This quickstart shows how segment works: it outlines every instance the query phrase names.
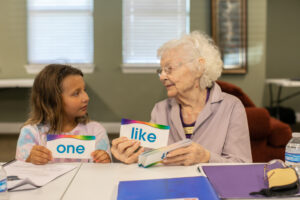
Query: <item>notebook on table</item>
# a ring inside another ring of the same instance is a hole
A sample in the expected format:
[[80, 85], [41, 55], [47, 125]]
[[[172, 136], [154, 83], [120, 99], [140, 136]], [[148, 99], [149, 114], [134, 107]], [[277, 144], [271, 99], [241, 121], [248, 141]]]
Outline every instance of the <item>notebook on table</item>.
[[204, 199], [219, 200], [218, 196], [208, 180], [207, 177], [201, 176], [195, 177], [187, 177], [177, 178], [157, 179], [143, 180], [125, 181], [120, 181], [118, 187], [118, 200], [137, 200], [144, 199], [142, 200], [153, 199], [179, 199], [183, 198], [200, 199]]
[[[264, 168], [265, 164], [248, 164], [246, 165], [231, 165], [209, 166], [202, 166], [202, 168], [215, 190], [218, 194], [220, 198], [267, 198], [263, 196], [252, 196], [248, 193], [259, 191], [263, 188], [268, 188], [268, 183], [264, 181]], [[279, 163], [275, 163], [272, 168], [279, 168], [283, 166]]]

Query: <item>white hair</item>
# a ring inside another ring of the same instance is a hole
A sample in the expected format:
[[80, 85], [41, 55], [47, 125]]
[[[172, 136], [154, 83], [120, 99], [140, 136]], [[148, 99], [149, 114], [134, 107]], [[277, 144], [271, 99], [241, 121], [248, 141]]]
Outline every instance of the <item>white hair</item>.
[[[196, 70], [203, 70], [203, 73], [200, 79], [200, 89], [204, 89], [212, 86], [213, 82], [217, 80], [220, 76], [222, 71], [223, 64], [220, 53], [219, 49], [214, 42], [209, 36], [202, 32], [194, 31], [189, 34], [184, 35], [179, 39], [171, 40], [165, 43], [158, 49], [157, 54], [160, 59], [163, 55], [163, 54], [172, 49], [177, 48], [184, 48], [189, 55], [194, 61], [197, 60], [197, 65], [193, 65]], [[199, 61], [200, 58], [202, 58], [206, 61], [202, 64]]]

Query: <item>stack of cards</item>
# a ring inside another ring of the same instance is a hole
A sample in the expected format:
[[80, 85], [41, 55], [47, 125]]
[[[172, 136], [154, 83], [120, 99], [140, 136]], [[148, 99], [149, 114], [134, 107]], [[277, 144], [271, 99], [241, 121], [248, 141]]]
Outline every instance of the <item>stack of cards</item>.
[[138, 162], [139, 166], [141, 166], [145, 168], [152, 166], [162, 161], [166, 156], [169, 152], [179, 148], [188, 146], [193, 142], [189, 139], [184, 139], [186, 140], [183, 140], [165, 147], [159, 148], [160, 149], [155, 149], [142, 153], [139, 157]]

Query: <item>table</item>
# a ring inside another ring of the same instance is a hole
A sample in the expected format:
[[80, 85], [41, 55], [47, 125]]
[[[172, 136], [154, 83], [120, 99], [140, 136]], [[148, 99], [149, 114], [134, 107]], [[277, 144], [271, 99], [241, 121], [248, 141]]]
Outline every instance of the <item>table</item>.
[[[154, 166], [150, 168], [142, 168], [137, 166], [137, 164], [127, 165], [119, 163], [98, 165], [92, 164], [87, 163], [87, 164], [82, 165], [80, 170], [73, 181], [73, 182], [65, 194], [63, 198], [64, 200], [85, 199], [91, 200], [94, 199], [99, 199], [108, 200], [117, 198], [117, 193], [118, 185], [119, 181], [125, 180], [150, 179], [162, 178], [185, 177], [197, 176], [199, 173], [197, 170], [196, 166], [189, 166], [185, 167], [179, 166]], [[88, 187], [83, 187], [83, 185], [88, 185]]]
[[[200, 175], [197, 169], [198, 165], [188, 166], [154, 166], [150, 168], [143, 168], [139, 167], [135, 164], [128, 165], [120, 163], [101, 164], [89, 163], [74, 163], [78, 165], [78, 168], [60, 177], [41, 188], [29, 191], [9, 192], [10, 200], [21, 199], [30, 200], [35, 199], [58, 200], [56, 199], [71, 200], [97, 200], [115, 200], [117, 197], [118, 182], [124, 180], [136, 180], [165, 178], [184, 177], [198, 176]], [[296, 199], [300, 199], [298, 198], [289, 198], [289, 200]], [[216, 164], [208, 164], [211, 165], [218, 165]], [[223, 165], [225, 163], [219, 163]], [[226, 164], [232, 164], [231, 162]]]
[[[65, 199], [86, 199], [90, 200], [95, 199], [116, 199], [117, 195], [118, 182], [121, 180], [128, 180], [145, 179], [160, 178], [177, 177], [194, 176], [199, 175], [195, 166], [183, 167], [179, 166], [165, 167], [154, 167], [147, 169], [138, 167], [137, 164], [127, 165], [119, 163], [100, 164], [90, 163], [72, 163], [72, 165], [76, 165], [77, 168], [67, 173], [44, 186], [37, 189], [26, 191], [9, 192], [9, 200], [29, 199], [27, 200], [36, 199], [50, 200]], [[178, 174], [179, 169], [181, 173]]]
[[30, 200], [34, 199], [53, 200], [62, 199], [66, 200], [70, 199], [75, 200], [80, 200], [84, 199], [88, 200], [99, 199], [103, 200], [116, 199], [118, 186], [119, 181], [124, 180], [150, 179], [161, 178], [184, 177], [197, 176], [199, 173], [196, 166], [189, 166], [185, 167], [181, 166], [154, 166], [150, 168], [142, 168], [135, 164], [128, 165], [120, 163], [99, 164], [91, 163], [73, 163], [78, 166], [78, 168], [60, 177], [40, 188], [33, 190], [25, 191], [9, 192], [9, 200], [13, 200], [26, 199]]
[[[267, 83], [269, 87], [270, 99], [270, 106], [272, 109], [274, 102], [276, 105], [277, 110], [276, 114], [278, 119], [279, 117], [279, 109], [280, 103], [281, 103], [300, 94], [300, 91], [293, 93], [284, 97], [281, 97], [282, 88], [285, 87], [294, 87], [299, 88], [300, 86], [300, 78], [299, 80], [285, 79], [266, 79], [266, 83]], [[273, 94], [273, 85], [276, 85], [278, 88], [277, 92], [276, 99], [274, 99]]]
[[33, 84], [34, 80], [35, 79], [0, 79], [0, 88], [31, 88]]
[[[24, 123], [25, 122], [0, 122], [0, 135], [3, 134], [10, 134], [15, 135], [20, 133], [20, 130]], [[120, 128], [121, 122], [100, 122], [108, 133], [109, 134], [115, 135], [119, 135]]]
[[[281, 92], [283, 87], [295, 87], [299, 88], [300, 86], [300, 78], [299, 80], [283, 79], [266, 79], [266, 83], [269, 85], [270, 97], [270, 106], [272, 106], [274, 102], [275, 103], [279, 104], [284, 101], [300, 94], [300, 91], [297, 92], [287, 96], [283, 98], [281, 98]], [[273, 100], [273, 91], [272, 86], [274, 85], [278, 86], [277, 99], [275, 100]]]

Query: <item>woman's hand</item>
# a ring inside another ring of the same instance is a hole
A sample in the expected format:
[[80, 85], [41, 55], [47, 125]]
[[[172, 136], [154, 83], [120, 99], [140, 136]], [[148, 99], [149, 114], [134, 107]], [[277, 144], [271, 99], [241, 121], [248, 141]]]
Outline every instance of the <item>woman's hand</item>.
[[180, 148], [170, 152], [170, 153], [167, 154], [167, 158], [163, 160], [163, 164], [170, 165], [183, 165], [188, 166], [186, 165], [191, 165], [199, 163], [205, 163], [209, 161], [210, 155], [209, 151], [204, 148], [200, 145], [196, 143], [193, 142], [192, 144], [187, 147]]
[[121, 138], [117, 138], [112, 141], [112, 146], [111, 151], [115, 158], [127, 164], [129, 164], [134, 163], [138, 161], [138, 157], [144, 150], [144, 148], [143, 147], [139, 149], [140, 145], [140, 142], [135, 140], [129, 140], [128, 138], [124, 137], [119, 137]]
[[46, 164], [53, 159], [52, 154], [50, 150], [43, 146], [38, 145], [34, 145], [32, 149], [31, 150], [30, 154], [26, 160], [26, 162], [30, 162], [34, 164], [41, 165]]
[[106, 151], [102, 150], [96, 150], [92, 152], [91, 155], [93, 159], [94, 162], [97, 163], [110, 163], [111, 161], [109, 154]]

